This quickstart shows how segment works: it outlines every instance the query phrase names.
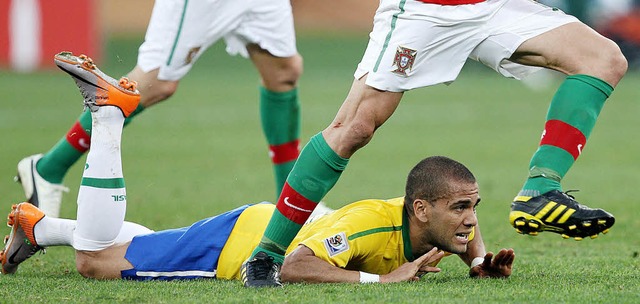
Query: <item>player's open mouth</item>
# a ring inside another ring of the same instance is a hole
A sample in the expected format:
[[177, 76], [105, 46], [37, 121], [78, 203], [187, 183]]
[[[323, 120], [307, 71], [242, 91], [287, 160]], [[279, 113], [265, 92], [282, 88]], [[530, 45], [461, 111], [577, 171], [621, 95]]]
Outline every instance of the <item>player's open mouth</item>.
[[456, 233], [455, 235], [458, 240], [462, 242], [467, 242], [469, 238], [470, 233]]

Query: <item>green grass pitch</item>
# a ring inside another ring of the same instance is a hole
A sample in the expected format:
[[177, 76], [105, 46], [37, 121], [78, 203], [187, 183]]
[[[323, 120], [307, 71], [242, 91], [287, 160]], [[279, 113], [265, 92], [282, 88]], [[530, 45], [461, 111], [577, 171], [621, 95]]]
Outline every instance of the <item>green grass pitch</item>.
[[[285, 289], [261, 290], [244, 289], [237, 281], [141, 282], [83, 280], [76, 272], [71, 248], [50, 248], [45, 255], [37, 255], [22, 265], [15, 276], [0, 276], [0, 303], [52, 302], [79, 303], [195, 303], [199, 302], [340, 303], [405, 303], [422, 302], [487, 303], [556, 303], [560, 302], [637, 303], [640, 292], [640, 203], [637, 196], [640, 185], [640, 122], [640, 92], [637, 88], [640, 74], [629, 72], [606, 104], [583, 154], [563, 182], [565, 190], [578, 189], [577, 199], [586, 204], [607, 209], [617, 217], [611, 232], [594, 240], [568, 241], [548, 232], [536, 237], [517, 235], [508, 223], [509, 204], [524, 181], [528, 162], [538, 142], [548, 104], [558, 84], [556, 80], [547, 88], [534, 91], [520, 82], [503, 78], [476, 64], [470, 64], [454, 84], [409, 91], [395, 114], [379, 131], [371, 143], [355, 155], [336, 187], [324, 199], [334, 209], [361, 198], [402, 196], [406, 173], [417, 161], [429, 155], [447, 155], [468, 165], [478, 178], [482, 202], [477, 212], [488, 251], [514, 247], [517, 256], [512, 277], [506, 280], [477, 280], [468, 278], [466, 266], [453, 256], [441, 263], [442, 273], [426, 276], [421, 282], [386, 285], [287, 285]], [[211, 49], [183, 80], [177, 93], [162, 105], [147, 110], [126, 128], [123, 138], [124, 171], [128, 189], [128, 219], [158, 230], [183, 226], [245, 203], [275, 199], [272, 171], [259, 122], [257, 97], [258, 77], [248, 60], [227, 56], [220, 44]], [[17, 74], [0, 70], [0, 184], [0, 216], [9, 212], [10, 205], [24, 200], [20, 186], [12, 182], [17, 162], [25, 156], [46, 151], [63, 136], [82, 110], [81, 98], [70, 78], [60, 70], [54, 70], [30, 74]], [[366, 35], [328, 38], [321, 35], [301, 35], [298, 48], [305, 58], [305, 71], [300, 81], [303, 120], [302, 143], [326, 126], [332, 119], [350, 87], [353, 71], [366, 45]], [[112, 76], [124, 75], [135, 63], [138, 40], [111, 40], [99, 67]], [[69, 171], [65, 183], [72, 191], [64, 196], [62, 216], [75, 219], [76, 199], [83, 159]]]

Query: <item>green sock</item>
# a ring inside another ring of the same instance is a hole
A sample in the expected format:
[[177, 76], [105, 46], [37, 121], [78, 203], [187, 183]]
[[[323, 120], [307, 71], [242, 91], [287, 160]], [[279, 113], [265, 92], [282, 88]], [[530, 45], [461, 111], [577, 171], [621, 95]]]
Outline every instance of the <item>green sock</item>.
[[529, 167], [530, 171], [529, 176], [519, 195], [536, 196], [554, 190], [562, 190], [560, 182], [581, 153], [594, 126], [605, 101], [614, 90], [609, 84], [597, 78], [586, 75], [574, 75], [566, 78], [559, 88], [551, 102], [546, 119], [545, 132], [540, 146], [531, 159]]
[[[36, 169], [43, 179], [51, 183], [57, 184], [61, 184], [70, 167], [87, 151], [89, 147], [92, 125], [91, 112], [86, 110], [80, 116], [78, 120], [65, 136], [58, 141], [36, 164]], [[130, 115], [125, 121], [125, 125], [136, 115], [144, 110], [144, 106], [140, 105]]]
[[300, 107], [297, 89], [286, 92], [275, 92], [260, 86], [260, 108], [262, 128], [268, 143], [270, 152], [271, 159], [273, 163], [276, 186], [276, 197], [280, 195], [281, 190], [289, 173], [293, 167], [299, 153], [300, 113]]
[[[313, 210], [317, 204], [335, 184], [348, 163], [348, 159], [342, 158], [331, 149], [324, 139], [321, 133], [317, 133], [303, 149], [288, 179], [284, 186], [274, 212], [259, 245], [254, 251], [252, 256], [263, 250], [275, 258], [280, 259], [310, 214], [309, 210]], [[288, 203], [283, 202], [288, 198]], [[292, 203], [296, 207], [291, 207]]]

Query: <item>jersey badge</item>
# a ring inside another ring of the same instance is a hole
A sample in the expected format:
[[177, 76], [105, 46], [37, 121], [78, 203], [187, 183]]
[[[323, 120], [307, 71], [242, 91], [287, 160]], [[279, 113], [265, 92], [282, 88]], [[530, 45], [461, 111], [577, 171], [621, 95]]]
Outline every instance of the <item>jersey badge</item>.
[[198, 53], [200, 51], [201, 47], [195, 47], [190, 49], [186, 57], [185, 58], [185, 64], [190, 64]]
[[340, 233], [325, 239], [324, 242], [325, 247], [328, 253], [331, 257], [343, 252], [348, 251], [349, 247], [346, 236], [344, 232], [340, 232]]
[[406, 48], [402, 46], [398, 46], [397, 49], [396, 54], [394, 58], [393, 64], [397, 68], [391, 72], [393, 72], [400, 75], [407, 76], [407, 70], [411, 70], [414, 63], [417, 51], [412, 49]]

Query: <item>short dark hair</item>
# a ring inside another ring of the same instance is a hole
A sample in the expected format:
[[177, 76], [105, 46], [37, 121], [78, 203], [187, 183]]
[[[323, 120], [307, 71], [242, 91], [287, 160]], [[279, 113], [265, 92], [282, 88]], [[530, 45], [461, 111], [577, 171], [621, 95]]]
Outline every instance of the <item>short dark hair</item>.
[[466, 166], [454, 160], [444, 156], [432, 156], [424, 159], [417, 164], [409, 173], [406, 184], [404, 203], [405, 207], [410, 215], [413, 215], [413, 201], [416, 199], [422, 199], [431, 202], [447, 197], [451, 192], [451, 183], [455, 182], [472, 183], [476, 183], [476, 178]]

